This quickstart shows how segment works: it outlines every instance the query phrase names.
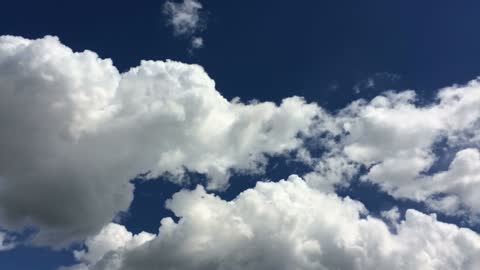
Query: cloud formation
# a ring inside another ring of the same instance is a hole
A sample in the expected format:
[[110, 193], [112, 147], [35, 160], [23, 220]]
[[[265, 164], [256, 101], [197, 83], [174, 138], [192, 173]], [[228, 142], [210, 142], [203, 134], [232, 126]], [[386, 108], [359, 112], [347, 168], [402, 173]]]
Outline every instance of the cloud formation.
[[[397, 209], [381, 213], [384, 221], [370, 215], [361, 203], [334, 195], [335, 186], [348, 184], [356, 178], [377, 184], [384, 191], [397, 198], [426, 202], [432, 209], [453, 215], [464, 213], [474, 218], [479, 214], [480, 176], [479, 128], [480, 122], [480, 81], [474, 80], [466, 85], [454, 86], [439, 90], [434, 101], [426, 104], [417, 98], [414, 91], [387, 92], [369, 101], [357, 100], [335, 113], [329, 113], [314, 103], [308, 103], [299, 97], [286, 98], [280, 103], [227, 101], [215, 88], [215, 83], [200, 66], [170, 61], [146, 61], [124, 73], [118, 72], [109, 59], [101, 59], [92, 51], [74, 52], [54, 37], [33, 40], [4, 35], [0, 39], [0, 166], [0, 228], [17, 232], [30, 225], [38, 229], [32, 243], [58, 247], [85, 238], [88, 249], [74, 253], [80, 263], [68, 269], [151, 269], [153, 265], [168, 269], [476, 269], [479, 265], [480, 237], [473, 231], [437, 221], [435, 217], [408, 210], [403, 221]], [[261, 173], [268, 161], [268, 155], [291, 154], [312, 167], [314, 171], [304, 176], [305, 181], [295, 176], [278, 183], [260, 183], [228, 202], [206, 192], [204, 188], [177, 193], [167, 205], [180, 219], [179, 223], [167, 218], [162, 220], [159, 235], [144, 233], [135, 236], [120, 225], [110, 223], [119, 212], [128, 209], [133, 197], [133, 185], [128, 181], [142, 172], [153, 178], [168, 173], [172, 182], [183, 183], [185, 170], [206, 174], [208, 178], [207, 189], [218, 190], [228, 187], [231, 172]], [[441, 157], [436, 150], [439, 144], [453, 153], [447, 167], [433, 168]], [[319, 157], [303, 141], [307, 138], [323, 148]], [[0, 248], [11, 248], [4, 234], [0, 234]]]
[[[405, 269], [472, 270], [480, 268], [480, 236], [473, 231], [437, 221], [435, 215], [429, 216], [414, 210], [407, 210], [401, 223], [392, 218], [395, 233], [391, 232], [384, 221], [370, 216], [360, 202], [312, 189], [300, 177], [292, 176], [287, 180], [276, 183], [257, 183], [256, 187], [245, 191], [232, 201], [228, 202], [208, 193], [201, 187], [191, 191], [180, 191], [166, 204], [180, 219], [177, 223], [168, 217], [161, 221], [160, 232], [155, 238], [131, 249], [128, 241], [123, 245], [113, 244], [108, 252], [94, 241], [87, 242], [88, 250], [82, 263], [69, 269], [104, 269], [115, 270], [172, 269], [182, 270], [195, 269], [223, 269], [227, 270], [246, 269], [346, 269]], [[108, 225], [120, 232], [120, 239], [126, 230], [120, 225]], [[89, 252], [95, 254], [100, 247], [104, 256], [93, 256], [88, 260]], [[103, 232], [94, 238], [104, 238]]]
[[200, 66], [170, 61], [146, 61], [124, 73], [119, 73], [110, 59], [101, 59], [91, 51], [75, 52], [60, 43], [57, 38], [48, 36], [42, 39], [32, 40], [10, 36], [1, 36], [0, 42], [0, 123], [2, 130], [0, 141], [0, 226], [10, 230], [19, 231], [26, 225], [34, 225], [39, 231], [34, 243], [61, 245], [97, 232], [104, 225], [110, 222], [119, 211], [127, 209], [132, 199], [133, 186], [128, 181], [140, 173], [149, 172], [148, 178], [152, 178], [168, 172], [172, 181], [181, 182], [184, 169], [208, 175], [210, 189], [221, 189], [227, 186], [231, 170], [254, 173], [260, 172], [267, 161], [265, 154], [273, 155], [286, 153], [301, 146], [302, 142], [298, 134], [309, 134], [309, 128], [319, 108], [316, 104], [307, 104], [299, 97], [285, 98], [280, 105], [268, 102], [249, 104], [226, 100], [215, 88], [215, 83]]
[[[445, 88], [439, 91], [434, 102], [422, 105], [414, 91], [388, 92], [369, 101], [357, 100], [336, 114], [324, 114], [317, 126], [318, 133], [323, 135], [320, 140], [331, 150], [317, 160], [315, 172], [306, 175], [307, 181], [314, 186], [327, 186], [334, 184], [347, 184], [355, 174], [360, 172], [359, 168], [365, 168], [367, 173], [360, 176], [362, 180], [378, 184], [382, 190], [397, 198], [405, 198], [417, 201], [425, 201], [434, 208], [453, 215], [465, 207], [476, 214], [480, 213], [480, 205], [472, 198], [479, 195], [480, 182], [477, 176], [480, 163], [478, 156], [478, 144], [473, 140], [480, 120], [480, 81], [474, 80], [465, 85]], [[435, 151], [440, 145], [453, 153], [455, 157], [448, 168], [440, 167], [434, 171], [428, 172], [443, 157]]]

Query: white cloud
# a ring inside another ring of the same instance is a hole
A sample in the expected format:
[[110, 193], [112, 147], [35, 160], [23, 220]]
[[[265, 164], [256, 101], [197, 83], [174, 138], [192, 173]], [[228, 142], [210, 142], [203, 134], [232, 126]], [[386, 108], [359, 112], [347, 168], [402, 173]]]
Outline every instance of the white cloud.
[[[462, 204], [466, 206], [477, 214], [480, 213], [480, 201], [477, 199], [480, 194], [480, 151], [477, 149], [470, 148], [462, 150], [457, 153], [448, 170], [437, 173], [431, 176], [422, 176], [411, 183], [409, 187], [405, 187], [407, 195], [412, 194], [416, 194], [416, 199], [423, 200], [427, 199], [433, 208], [450, 214], [454, 214], [461, 208]], [[430, 197], [435, 194], [449, 194], [445, 197], [435, 198]], [[414, 192], [415, 188], [419, 191]], [[402, 189], [397, 192], [402, 192]]]
[[306, 174], [304, 177], [307, 183], [312, 187], [325, 191], [333, 191], [335, 186], [346, 185], [350, 182], [353, 177], [357, 174], [359, 168], [358, 164], [349, 160], [346, 156], [338, 152], [334, 152], [324, 156], [316, 162], [314, 167], [314, 171]]
[[167, 17], [167, 21], [168, 25], [172, 26], [174, 35], [179, 36], [183, 36], [192, 37], [191, 42], [192, 49], [195, 49], [203, 47], [203, 38], [193, 36], [193, 35], [202, 30], [205, 26], [205, 19], [204, 15], [201, 11], [203, 7], [199, 1], [195, 0], [183, 0], [183, 2], [166, 1], [163, 7], [163, 12]]
[[387, 220], [388, 221], [392, 223], [397, 223], [400, 218], [401, 215], [400, 214], [398, 207], [394, 207], [389, 210], [381, 212], [381, 216]]
[[[313, 186], [321, 186], [348, 183], [363, 165], [368, 171], [361, 179], [378, 184], [381, 189], [398, 198], [406, 198], [429, 203], [432, 208], [452, 214], [462, 205], [480, 214], [480, 206], [472, 198], [480, 195], [479, 183], [474, 176], [477, 161], [475, 149], [461, 151], [450, 167], [451, 172], [430, 176], [425, 174], [439, 158], [435, 153], [435, 146], [442, 140], [447, 140], [447, 145], [462, 146], [461, 141], [472, 137], [461, 135], [469, 133], [477, 126], [480, 119], [480, 88], [479, 81], [475, 80], [463, 86], [452, 86], [439, 91], [434, 102], [430, 104], [420, 105], [413, 90], [396, 93], [388, 92], [369, 101], [357, 100], [336, 114], [322, 117], [323, 123], [316, 128], [331, 151], [319, 159], [314, 172], [306, 175], [307, 181]], [[463, 174], [454, 169], [466, 158], [469, 165], [461, 165]], [[437, 195], [446, 193], [447, 197], [442, 197], [440, 202]], [[466, 167], [472, 171], [465, 171]]]
[[308, 134], [310, 126], [319, 109], [316, 104], [306, 104], [300, 97], [285, 98], [280, 105], [269, 102], [249, 104], [226, 100], [215, 88], [215, 83], [200, 66], [170, 61], [144, 61], [138, 66], [121, 75], [109, 59], [103, 60], [91, 51], [73, 52], [53, 37], [31, 40], [10, 36], [1, 36], [0, 44], [0, 148], [0, 225], [10, 230], [19, 230], [29, 223], [41, 229], [34, 242], [38, 243], [65, 244], [96, 232], [120, 211], [127, 209], [132, 199], [132, 186], [128, 181], [138, 174], [150, 171], [150, 178], [168, 172], [176, 176], [171, 178], [180, 182], [184, 169], [207, 174], [210, 179], [208, 186], [212, 189], [224, 188], [228, 183], [230, 170], [260, 172], [267, 161], [264, 154], [283, 154], [300, 147], [302, 143], [298, 133]]
[[[194, 269], [329, 269], [403, 269], [472, 270], [480, 268], [480, 236], [470, 230], [437, 221], [434, 215], [430, 216], [408, 209], [402, 222], [392, 221], [396, 227], [396, 233], [391, 233], [384, 221], [366, 215], [366, 211], [361, 203], [309, 188], [305, 182], [296, 176], [291, 176], [288, 180], [275, 183], [258, 183], [255, 188], [244, 191], [234, 200], [229, 202], [207, 193], [201, 186], [192, 191], [180, 191], [166, 205], [181, 219], [176, 224], [170, 217], [162, 220], [159, 234], [154, 239], [134, 248], [116, 245], [101, 259], [87, 260], [71, 269], [130, 269], [175, 269], [179, 270]], [[95, 244], [87, 243], [89, 249], [95, 250]], [[124, 232], [124, 228], [117, 225], [115, 229]]]
[[85, 245], [88, 247], [88, 251], [83, 250], [74, 252], [75, 258], [80, 261], [84, 261], [90, 263], [96, 263], [111, 251], [127, 250], [135, 248], [153, 239], [155, 235], [144, 232], [134, 235], [126, 230], [125, 227], [114, 223], [110, 223], [103, 228], [97, 235], [90, 237], [85, 241]]
[[[132, 186], [128, 181], [139, 173], [149, 172], [151, 178], [169, 172], [180, 183], [185, 169], [209, 175], [208, 189], [222, 189], [227, 185], [231, 171], [261, 173], [267, 161], [265, 154], [276, 155], [298, 150], [297, 158], [315, 166], [313, 172], [305, 176], [307, 184], [294, 177], [288, 182], [263, 184], [243, 193], [233, 202], [226, 202], [205, 193], [202, 188], [177, 194], [168, 205], [183, 221], [163, 220], [160, 234], [150, 241], [151, 235], [134, 236], [119, 225], [109, 225], [96, 237], [87, 239], [88, 252], [76, 254], [81, 263], [77, 268], [117, 269], [121, 266], [149, 269], [151, 263], [184, 269], [278, 269], [371, 269], [375, 266], [382, 269], [476, 269], [479, 245], [478, 236], [471, 231], [442, 223], [413, 210], [406, 212], [406, 221], [395, 223], [397, 234], [390, 233], [383, 221], [370, 217], [362, 220], [365, 211], [359, 203], [322, 192], [331, 192], [334, 184], [348, 184], [363, 167], [367, 170], [361, 179], [378, 184], [383, 190], [396, 197], [424, 201], [433, 209], [453, 215], [466, 205], [471, 212], [480, 213], [479, 197], [480, 153], [474, 146], [458, 151], [449, 168], [431, 175], [425, 173], [437, 159], [434, 148], [441, 138], [456, 146], [463, 145], [462, 140], [479, 135], [461, 136], [465, 131], [472, 132], [480, 120], [480, 86], [478, 81], [442, 89], [433, 104], [419, 105], [414, 91], [389, 92], [370, 101], [357, 100], [336, 114], [330, 114], [298, 97], [285, 98], [279, 105], [269, 102], [241, 103], [237, 100], [227, 101], [215, 88], [215, 83], [200, 66], [170, 61], [145, 61], [125, 73], [119, 73], [109, 59], [103, 60], [91, 51], [75, 53], [51, 36], [36, 41], [3, 35], [0, 39], [0, 166], [0, 226], [16, 232], [28, 224], [40, 228], [34, 243], [61, 245], [96, 233], [120, 211], [128, 208], [132, 199]], [[318, 143], [327, 150], [320, 158], [308, 152], [299, 135], [305, 136], [318, 135]], [[138, 237], [147, 243], [136, 247]]]

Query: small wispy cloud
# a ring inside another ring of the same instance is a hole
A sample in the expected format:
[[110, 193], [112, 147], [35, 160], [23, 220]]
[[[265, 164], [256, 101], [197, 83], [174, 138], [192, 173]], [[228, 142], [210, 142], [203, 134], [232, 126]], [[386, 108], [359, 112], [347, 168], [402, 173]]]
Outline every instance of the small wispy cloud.
[[201, 37], [193, 37], [192, 40], [192, 47], [195, 49], [203, 47], [203, 38]]
[[190, 39], [191, 45], [190, 50], [202, 48], [204, 44], [204, 41], [202, 37], [198, 36], [198, 33], [204, 30], [206, 26], [205, 19], [206, 21], [205, 14], [202, 10], [203, 6], [198, 0], [183, 0], [183, 2], [166, 1], [163, 7], [163, 12], [167, 19], [167, 25], [171, 26], [173, 30], [173, 34], [178, 37], [186, 38]]
[[6, 234], [8, 233], [3, 232], [0, 231], [0, 251], [4, 251], [9, 250], [15, 248], [15, 246], [14, 239], [10, 236]]
[[394, 73], [384, 72], [378, 72], [365, 79], [360, 81], [353, 86], [353, 89], [356, 94], [358, 94], [364, 90], [369, 90], [377, 88], [386, 88], [390, 87], [401, 79], [400, 75]]

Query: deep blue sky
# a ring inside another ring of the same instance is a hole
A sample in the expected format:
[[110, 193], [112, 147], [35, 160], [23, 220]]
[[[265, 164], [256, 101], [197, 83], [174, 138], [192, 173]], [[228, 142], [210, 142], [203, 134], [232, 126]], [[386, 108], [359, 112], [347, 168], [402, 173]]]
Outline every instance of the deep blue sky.
[[[478, 33], [480, 1], [409, 1], [405, 0], [391, 1], [380, 0], [376, 1], [308, 1], [254, 0], [248, 1], [202, 0], [208, 15], [208, 27], [202, 34], [206, 47], [195, 51], [193, 55], [188, 53], [188, 40], [173, 37], [162, 16], [161, 7], [164, 1], [16, 1], [4, 1], [0, 18], [0, 34], [20, 35], [29, 38], [38, 38], [48, 34], [59, 36], [62, 42], [75, 50], [89, 49], [96, 52], [103, 58], [112, 58], [115, 65], [122, 71], [139, 64], [141, 59], [158, 60], [170, 59], [201, 64], [216, 82], [218, 90], [229, 99], [238, 96], [245, 100], [253, 99], [278, 101], [292, 95], [300, 95], [333, 111], [360, 97], [369, 98], [386, 89], [414, 89], [428, 98], [437, 88], [457, 83], [463, 83], [480, 75], [480, 37]], [[180, 187], [158, 181], [139, 185], [131, 213], [124, 218], [125, 224], [134, 231], [155, 229], [161, 216], [170, 214], [162, 209], [164, 200]], [[53, 252], [43, 249], [21, 248], [14, 251], [0, 253], [0, 269], [35, 270], [52, 269], [73, 259], [67, 252]], [[383, 77], [377, 89], [364, 89], [359, 93], [354, 92], [354, 86], [379, 73], [389, 73], [398, 76], [395, 80]], [[358, 187], [354, 197], [366, 197], [366, 204], [380, 209], [379, 201], [387, 201], [384, 195], [376, 195], [373, 187]], [[286, 166], [279, 160], [279, 166], [272, 166], [267, 176], [273, 179], [287, 176], [295, 170], [295, 165]], [[230, 198], [254, 183], [246, 182], [233, 187], [222, 196]], [[147, 206], [158, 207], [158, 211], [141, 211]]]
[[[401, 86], [426, 91], [454, 83], [462, 83], [479, 75], [480, 39], [478, 32], [480, 2], [466, 0], [459, 4], [454, 1], [312, 1], [285, 1], [275, 0], [253, 1], [227, 1], [221, 0], [201, 1], [208, 12], [208, 28], [204, 33], [205, 47], [191, 56], [187, 53], [188, 41], [173, 38], [170, 29], [165, 26], [161, 11], [162, 1], [24, 1], [20, 0], [4, 2], [0, 19], [0, 33], [18, 35], [33, 38], [49, 34], [59, 36], [63, 43], [76, 50], [91, 49], [103, 57], [112, 58], [116, 66], [122, 71], [137, 65], [141, 59], [171, 59], [201, 64], [216, 82], [220, 91], [227, 97], [239, 96], [245, 99], [278, 100], [289, 95], [301, 95], [321, 103], [329, 103], [328, 107], [333, 109], [354, 98], [352, 86], [359, 81], [377, 72], [391, 72], [401, 76]], [[339, 87], [336, 91], [329, 91], [329, 86], [336, 83]]]

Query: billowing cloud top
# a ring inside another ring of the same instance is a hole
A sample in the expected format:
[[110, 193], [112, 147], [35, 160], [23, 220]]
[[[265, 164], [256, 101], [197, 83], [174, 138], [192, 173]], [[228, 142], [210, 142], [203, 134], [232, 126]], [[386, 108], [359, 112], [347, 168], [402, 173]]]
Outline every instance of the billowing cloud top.
[[[162, 220], [159, 235], [139, 246], [132, 244], [132, 237], [122, 226], [112, 225], [87, 242], [88, 252], [82, 254], [83, 263], [67, 269], [108, 269], [112, 270], [175, 269], [183, 270], [204, 269], [254, 270], [259, 269], [434, 269], [449, 270], [453, 269], [474, 270], [480, 265], [480, 237], [472, 231], [436, 221], [435, 216], [428, 216], [414, 210], [408, 210], [404, 221], [394, 224], [396, 233], [392, 233], [383, 221], [370, 217], [362, 218], [366, 210], [359, 202], [340, 198], [333, 194], [326, 194], [308, 187], [304, 181], [294, 175], [287, 180], [276, 183], [260, 183], [254, 188], [241, 193], [234, 201], [228, 202], [205, 192], [203, 188], [177, 193], [167, 205], [181, 220], [177, 223], [168, 217]], [[108, 250], [100, 239], [109, 238], [112, 230], [118, 231], [119, 236], [128, 235], [127, 240], [120, 240], [123, 244], [111, 243]], [[136, 238], [146, 238], [140, 234]]]

